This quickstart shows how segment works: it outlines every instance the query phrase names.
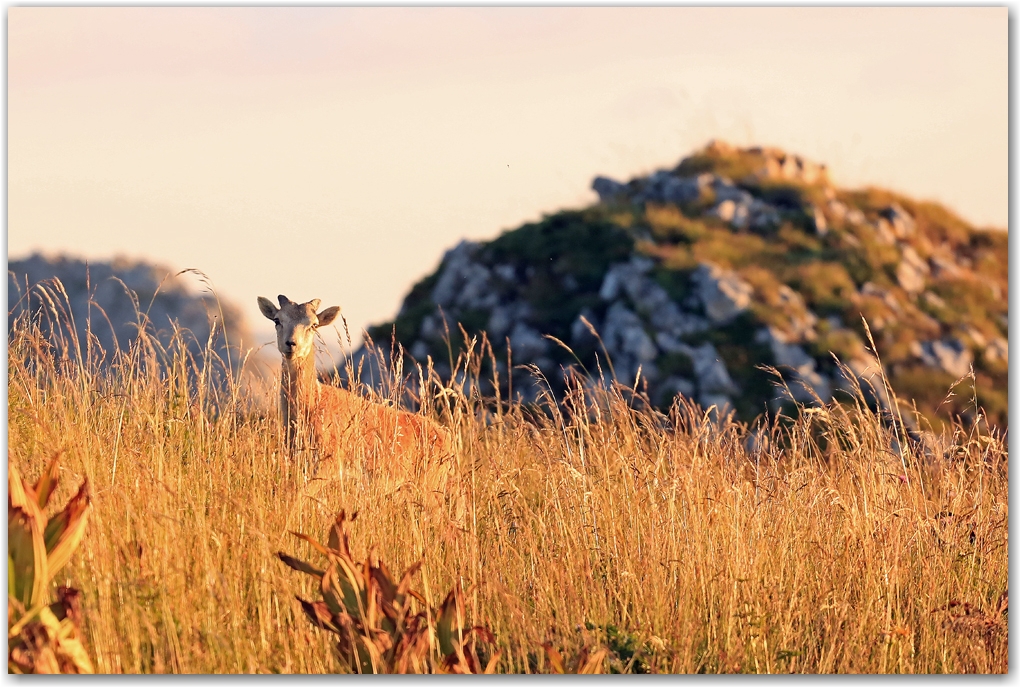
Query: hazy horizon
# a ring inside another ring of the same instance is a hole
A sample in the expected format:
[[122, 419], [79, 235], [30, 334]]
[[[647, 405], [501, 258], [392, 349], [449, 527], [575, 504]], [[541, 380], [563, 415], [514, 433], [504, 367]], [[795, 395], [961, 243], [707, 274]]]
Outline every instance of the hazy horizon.
[[37, 251], [103, 260], [120, 255], [206, 272], [223, 296], [239, 304], [256, 331], [269, 332], [254, 303], [258, 294], [341, 305], [353, 334], [393, 316], [412, 283], [435, 269], [444, 252], [462, 238], [485, 239], [562, 208], [584, 206], [596, 200], [590, 180], [599, 173], [623, 180], [669, 166], [713, 138], [741, 145], [773, 145], [827, 164], [838, 187], [879, 186], [943, 204], [975, 225], [1008, 228], [1008, 8], [384, 8], [14, 7], [8, 11], [8, 256], [15, 259]]

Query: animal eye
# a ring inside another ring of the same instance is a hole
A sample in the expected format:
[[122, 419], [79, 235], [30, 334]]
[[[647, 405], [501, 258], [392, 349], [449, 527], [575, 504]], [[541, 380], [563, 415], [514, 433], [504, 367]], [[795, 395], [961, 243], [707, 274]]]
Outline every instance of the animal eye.
[[279, 319], [278, 318], [274, 318], [274, 322], [277, 327], [281, 326], [281, 323]]

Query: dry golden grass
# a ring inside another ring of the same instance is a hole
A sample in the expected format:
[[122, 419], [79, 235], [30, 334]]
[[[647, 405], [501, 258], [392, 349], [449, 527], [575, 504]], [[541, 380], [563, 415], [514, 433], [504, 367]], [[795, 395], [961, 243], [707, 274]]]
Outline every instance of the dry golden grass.
[[[87, 476], [93, 489], [94, 509], [85, 540], [59, 580], [82, 588], [86, 642], [98, 672], [315, 673], [339, 670], [326, 635], [310, 625], [294, 595], [313, 596], [306, 576], [295, 574], [274, 555], [280, 549], [308, 559], [309, 548], [287, 531], [323, 537], [340, 507], [361, 513], [351, 528], [353, 554], [364, 557], [372, 545], [394, 571], [424, 560], [417, 586], [434, 607], [458, 581], [468, 588], [468, 621], [489, 626], [498, 641], [501, 673], [547, 670], [543, 642], [568, 652], [609, 643], [608, 669], [667, 672], [1007, 672], [1008, 450], [1003, 437], [959, 429], [938, 439], [928, 459], [906, 447], [893, 454], [889, 430], [858, 402], [815, 410], [764, 433], [750, 450], [744, 426], [708, 422], [696, 408], [677, 405], [668, 418], [652, 411], [626, 389], [577, 385], [564, 404], [546, 403], [542, 413], [484, 403], [470, 384], [427, 385], [427, 410], [452, 429], [457, 449], [448, 463], [429, 455], [416, 465], [386, 465], [368, 474], [354, 457], [346, 467], [317, 476], [312, 455], [285, 456], [276, 415], [252, 402], [236, 384], [220, 391], [207, 381], [223, 364], [209, 353], [195, 361], [178, 345], [137, 347], [104, 372], [89, 368], [85, 342], [45, 340], [36, 327], [19, 319], [9, 335], [9, 456], [24, 474], [38, 474], [55, 450], [64, 450], [65, 491]], [[475, 355], [460, 368], [469, 380], [481, 359]]]

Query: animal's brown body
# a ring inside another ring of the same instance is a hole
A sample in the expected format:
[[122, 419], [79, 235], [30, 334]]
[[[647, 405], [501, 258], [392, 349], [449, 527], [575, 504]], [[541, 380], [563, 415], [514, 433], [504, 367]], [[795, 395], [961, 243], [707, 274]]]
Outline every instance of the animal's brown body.
[[278, 347], [283, 356], [280, 401], [282, 419], [288, 446], [292, 450], [309, 441], [324, 458], [336, 457], [343, 460], [344, 456], [336, 454], [343, 448], [352, 453], [373, 457], [389, 454], [421, 453], [446, 454], [450, 447], [444, 428], [427, 418], [372, 401], [338, 387], [320, 383], [315, 370], [313, 341], [315, 329], [334, 321], [340, 308], [333, 307], [316, 314], [319, 299], [302, 304], [294, 303], [281, 294], [279, 309], [264, 297], [257, 300], [264, 315], [276, 323]]

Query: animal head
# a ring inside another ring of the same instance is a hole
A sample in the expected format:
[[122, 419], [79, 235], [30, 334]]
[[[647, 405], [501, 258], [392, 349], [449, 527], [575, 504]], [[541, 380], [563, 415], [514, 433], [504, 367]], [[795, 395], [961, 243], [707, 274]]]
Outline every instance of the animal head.
[[278, 348], [286, 360], [305, 358], [312, 353], [315, 330], [334, 321], [340, 310], [339, 306], [334, 306], [317, 313], [316, 312], [321, 300], [314, 299], [306, 303], [295, 303], [283, 295], [278, 295], [279, 308], [266, 298], [258, 297], [259, 308], [265, 317], [275, 322]]

